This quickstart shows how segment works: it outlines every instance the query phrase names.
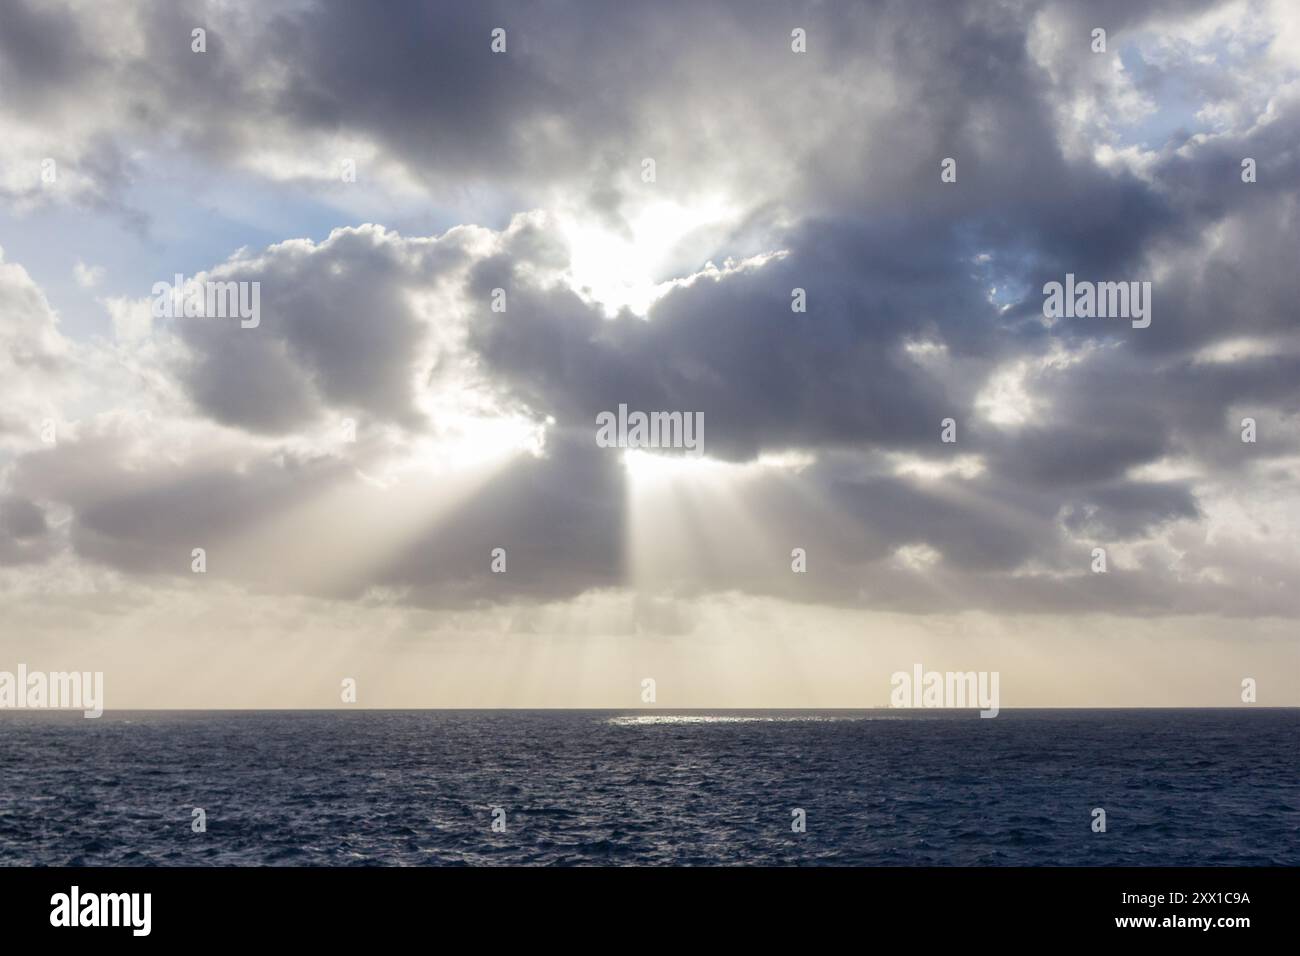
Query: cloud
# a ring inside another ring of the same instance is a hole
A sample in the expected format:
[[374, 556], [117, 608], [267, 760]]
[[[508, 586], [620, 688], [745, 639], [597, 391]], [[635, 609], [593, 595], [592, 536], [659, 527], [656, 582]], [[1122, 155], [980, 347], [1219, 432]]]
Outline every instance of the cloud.
[[103, 279], [105, 272], [104, 268], [99, 266], [88, 266], [79, 260], [74, 267], [74, 278], [78, 284], [84, 288], [93, 288]]
[[0, 564], [8, 565], [43, 561], [54, 552], [51, 532], [44, 513], [34, 502], [18, 496], [5, 495], [0, 497]]
[[[236, 4], [37, 9], [11, 0], [0, 5], [0, 128], [7, 130], [5, 195], [19, 217], [64, 201], [93, 219], [132, 216], [150, 175], [189, 183], [234, 172], [338, 208], [338, 159], [356, 155], [363, 179], [418, 203], [416, 232], [372, 220], [322, 231], [290, 221], [276, 241], [249, 243], [196, 278], [260, 284], [261, 321], [151, 317], [141, 290], [103, 295], [114, 339], [64, 335], [51, 302], [21, 266], [0, 262], [0, 360], [8, 395], [0, 416], [8, 522], [0, 562], [78, 559], [148, 580], [189, 576], [191, 549], [208, 549], [212, 576], [250, 590], [455, 608], [554, 602], [621, 587], [678, 595], [729, 594], [906, 611], [1294, 614], [1296, 407], [1300, 349], [1227, 349], [1232, 342], [1295, 343], [1298, 108], [1293, 30], [1282, 9], [1206, 3], [967, 5], [925, 22], [897, 4], [790, 11], [783, 5], [459, 7], [435, 18], [424, 4], [392, 4], [383, 16], [346, 4], [264, 9]], [[705, 471], [642, 475], [593, 441], [596, 414], [619, 407], [704, 413]], [[1153, 283], [1153, 323], [1042, 317], [1042, 285], [1064, 277]], [[162, 281], [195, 265], [153, 248], [147, 268]], [[1268, 523], [1243, 522], [1235, 507], [1272, 501]], [[39, 159], [50, 155], [64, 172], [56, 185], [38, 181]], [[1108, 576], [1088, 570], [1093, 546], [1113, 549]], [[77, 282], [100, 289], [109, 279], [77, 259]], [[790, 572], [791, 548], [808, 549], [810, 573]], [[808, 29], [809, 53], [790, 52], [791, 27]], [[1241, 417], [1260, 422], [1260, 442], [1240, 442]], [[487, 555], [506, 547], [510, 571], [493, 575]], [[190, 51], [190, 29], [208, 29], [208, 53]], [[508, 30], [507, 54], [488, 48], [494, 26]], [[1108, 29], [1108, 53], [1090, 51], [1095, 25]], [[60, 423], [57, 445], [38, 440], [45, 419]], [[944, 157], [957, 159], [957, 182], [939, 181]], [[202, 228], [204, 211], [186, 208], [181, 228]], [[1241, 182], [1245, 156], [1257, 160], [1259, 182]], [[957, 444], [940, 441], [941, 421], [956, 419]], [[656, 159], [656, 180], [641, 180], [643, 158]], [[793, 289], [805, 290], [807, 311], [791, 311]]]
[[0, 380], [4, 381], [4, 400], [0, 407], [0, 451], [39, 446], [44, 425], [57, 417], [55, 397], [71, 388], [70, 379], [74, 371], [70, 343], [58, 330], [58, 319], [43, 292], [20, 265], [6, 261], [0, 249]]

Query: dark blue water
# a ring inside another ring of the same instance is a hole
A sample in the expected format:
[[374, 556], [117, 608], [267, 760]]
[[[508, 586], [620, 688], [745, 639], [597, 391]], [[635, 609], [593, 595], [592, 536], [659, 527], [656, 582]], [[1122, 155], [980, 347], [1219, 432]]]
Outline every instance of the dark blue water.
[[[0, 712], [0, 864], [67, 864], [361, 864], [926, 864], [1133, 865], [1300, 864], [1300, 710], [1008, 711], [986, 720], [965, 711], [876, 711], [806, 712], [423, 711], [419, 712], [116, 712], [93, 721], [71, 714]], [[1091, 832], [1092, 809], [1106, 810], [1107, 833]], [[207, 833], [190, 830], [195, 806], [207, 811]], [[806, 811], [807, 832], [791, 832], [793, 808]], [[505, 810], [506, 833], [492, 832], [492, 807]]]

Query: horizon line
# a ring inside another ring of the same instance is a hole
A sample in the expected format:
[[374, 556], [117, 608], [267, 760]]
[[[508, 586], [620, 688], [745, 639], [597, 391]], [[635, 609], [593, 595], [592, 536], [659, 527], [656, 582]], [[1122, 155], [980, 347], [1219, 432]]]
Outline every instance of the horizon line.
[[[356, 711], [373, 712], [452, 711], [460, 712], [539, 711], [574, 712], [633, 711], [651, 713], [667, 713], [689, 711], [825, 712], [829, 711], [862, 712], [880, 711], [937, 713], [948, 712], [980, 712], [981, 707], [895, 707], [884, 705], [849, 707], [787, 707], [771, 706], [749, 707], [577, 707], [531, 706], [436, 707], [428, 706], [390, 707], [345, 706], [341, 707], [145, 707], [104, 708], [102, 714], [147, 712], [172, 713], [259, 713], [274, 712], [297, 713], [326, 713]], [[1041, 707], [1000, 707], [999, 712], [1028, 711], [1056, 711], [1203, 710], [1243, 711], [1258, 710], [1300, 710], [1300, 705], [1253, 705], [1148, 705]], [[59, 714], [82, 714], [83, 708], [0, 707], [0, 715], [11, 713]]]

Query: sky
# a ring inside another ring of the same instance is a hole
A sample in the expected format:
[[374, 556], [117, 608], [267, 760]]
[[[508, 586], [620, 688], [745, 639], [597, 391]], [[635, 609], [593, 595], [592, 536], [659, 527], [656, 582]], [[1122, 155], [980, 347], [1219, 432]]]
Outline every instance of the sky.
[[[415, 3], [0, 0], [0, 669], [103, 671], [107, 707], [867, 707], [887, 704], [895, 671], [987, 671], [1001, 674], [1001, 706], [1241, 706], [1244, 679], [1258, 683], [1258, 706], [1300, 706], [1300, 268], [1300, 8], [1289, 0], [930, 3]], [[596, 421], [619, 408], [703, 416], [699, 451], [601, 447]], [[1148, 283], [1149, 322], [1046, 313], [1045, 284]], [[257, 319], [160, 314], [158, 285], [175, 278], [258, 285]]]

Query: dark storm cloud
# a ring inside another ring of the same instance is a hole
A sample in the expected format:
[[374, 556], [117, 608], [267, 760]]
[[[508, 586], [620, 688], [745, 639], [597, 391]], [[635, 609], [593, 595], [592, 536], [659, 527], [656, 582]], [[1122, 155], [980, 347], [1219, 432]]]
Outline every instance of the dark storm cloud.
[[215, 456], [182, 465], [156, 463], [147, 473], [130, 465], [131, 442], [121, 435], [98, 434], [23, 457], [15, 470], [13, 486], [29, 494], [62, 502], [72, 507], [77, 517], [72, 532], [72, 545], [81, 555], [131, 572], [189, 574], [192, 548], [205, 547], [239, 534], [352, 474], [350, 468], [334, 459], [305, 457], [283, 452], [259, 461], [235, 465], [229, 457]]
[[0, 565], [32, 563], [43, 561], [55, 552], [56, 546], [44, 512], [36, 503], [20, 496], [0, 494]]
[[0, 5], [0, 90], [4, 90], [2, 103], [8, 108], [39, 110], [59, 105], [64, 97], [70, 97], [78, 86], [106, 64], [95, 51], [92, 38], [84, 35], [81, 21], [72, 10], [10, 0]]
[[[273, 106], [278, 118], [308, 129], [347, 129], [371, 134], [418, 171], [461, 172], [488, 180], [557, 162], [556, 150], [572, 155], [574, 129], [553, 140], [543, 140], [535, 129], [546, 120], [570, 121], [593, 100], [557, 83], [550, 75], [565, 69], [561, 59], [573, 49], [555, 49], [523, 28], [507, 31], [508, 55], [495, 55], [488, 46], [491, 30], [540, 16], [533, 8], [487, 3], [435, 5], [414, 3], [393, 5], [381, 17], [365, 6], [335, 2], [319, 10], [307, 9], [275, 18], [261, 50], [294, 68]], [[567, 29], [549, 28], [550, 37], [565, 39]], [[599, 118], [613, 120], [613, 111]]]
[[[964, 321], [996, 334], [996, 316], [949, 248], [946, 260], [938, 250], [923, 258], [907, 256], [906, 223], [866, 225], [848, 220], [805, 223], [792, 238], [793, 255], [714, 279], [706, 277], [672, 291], [654, 305], [647, 321], [627, 312], [610, 321], [567, 290], [513, 286], [509, 312], [483, 314], [470, 327], [470, 341], [499, 381], [527, 402], [569, 424], [594, 426], [597, 414], [625, 402], [631, 409], [703, 411], [711, 456], [750, 459], [761, 450], [868, 442], [907, 447], [930, 442], [941, 419], [961, 402], [903, 351], [903, 342]], [[471, 275], [469, 298], [486, 302], [490, 287], [516, 278], [497, 263], [486, 263]], [[808, 312], [795, 314], [790, 307], [795, 287], [808, 291]]]
[[[269, 8], [163, 2], [130, 6], [125, 13], [147, 55], [114, 56], [93, 30], [72, 14], [4, 0], [12, 38], [0, 51], [16, 107], [44, 99], [71, 110], [86, 87], [113, 85], [123, 142], [141, 134], [187, 145], [207, 158], [231, 160], [267, 145], [267, 134], [345, 134], [370, 140], [438, 191], [474, 183], [517, 189], [536, 198], [554, 182], [577, 186], [615, 219], [620, 205], [616, 173], [634, 170], [644, 155], [659, 157], [667, 181], [698, 185], [719, 170], [748, 191], [778, 184], [792, 205], [822, 213], [868, 197], [874, 202], [941, 205], [949, 215], [971, 200], [932, 189], [939, 158], [957, 155], [984, 184], [983, 197], [1042, 195], [1062, 179], [1039, 69], [1026, 51], [1026, 27], [1040, 11], [1063, 5], [1030, 3], [953, 5], [919, 25], [907, 2], [792, 8], [782, 3], [638, 4], [566, 3], [387, 4], [381, 17], [363, 5], [329, 2]], [[1170, 5], [1138, 3], [1104, 14], [1114, 32], [1156, 16]], [[808, 53], [791, 55], [790, 32], [795, 25], [808, 31]], [[190, 51], [190, 30], [201, 25], [209, 32], [207, 53]], [[1078, 16], [1078, 62], [1086, 60], [1089, 14]], [[493, 54], [489, 34], [497, 27], [507, 30], [508, 53]]]
[[431, 330], [448, 321], [443, 315], [420, 315], [409, 294], [435, 287], [442, 275], [465, 261], [466, 253], [455, 234], [438, 241], [408, 243], [376, 226], [339, 230], [322, 244], [292, 243], [270, 250], [258, 260], [237, 261], [223, 268], [215, 281], [259, 282], [260, 312], [256, 325], [244, 329], [237, 318], [179, 317], [172, 321], [190, 354], [181, 376], [197, 405], [215, 420], [260, 432], [284, 433], [309, 425], [327, 408], [363, 413], [372, 419], [417, 428], [425, 421], [415, 403], [418, 366]]
[[1180, 518], [1194, 518], [1198, 511], [1189, 488], [1180, 483], [1160, 482], [1096, 487], [1080, 494], [1077, 501], [1066, 506], [1064, 522], [1071, 531], [1098, 539], [1113, 540], [1141, 537], [1163, 522]]

